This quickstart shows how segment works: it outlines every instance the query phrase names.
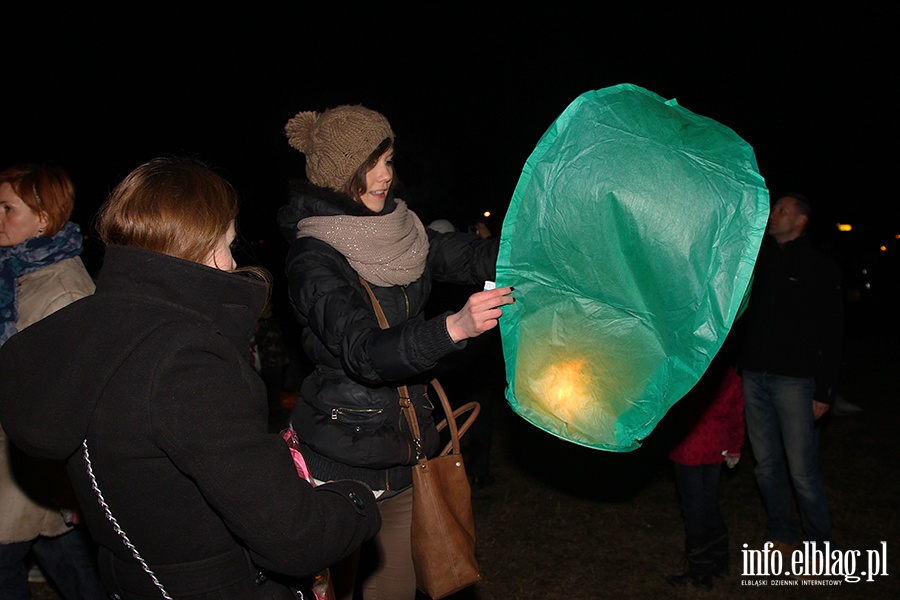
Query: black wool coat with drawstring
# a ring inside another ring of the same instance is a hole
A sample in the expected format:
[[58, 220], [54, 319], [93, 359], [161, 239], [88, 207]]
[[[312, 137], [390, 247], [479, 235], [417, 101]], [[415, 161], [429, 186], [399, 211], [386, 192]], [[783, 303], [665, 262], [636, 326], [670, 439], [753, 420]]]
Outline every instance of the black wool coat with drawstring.
[[[406, 286], [371, 287], [391, 327], [381, 330], [372, 305], [356, 273], [342, 254], [323, 241], [309, 237], [296, 239], [297, 223], [306, 217], [346, 215], [377, 216], [364, 206], [339, 193], [304, 182], [292, 184], [289, 202], [279, 211], [279, 225], [292, 242], [286, 264], [292, 306], [302, 328], [302, 347], [316, 368], [302, 383], [300, 400], [290, 415], [313, 475], [320, 479], [350, 478], [364, 481], [375, 489], [399, 490], [411, 485], [411, 466], [417, 459], [408, 425], [399, 406], [397, 385], [407, 384], [418, 418], [424, 452], [431, 457], [438, 451], [440, 442], [432, 416], [433, 407], [425, 386], [429, 372], [442, 357], [465, 348], [465, 342], [453, 343], [446, 328], [446, 314], [426, 320], [422, 314], [432, 290], [432, 280], [479, 286], [494, 278], [499, 239], [482, 240], [473, 234], [429, 232], [429, 250], [423, 275]], [[394, 210], [394, 200], [388, 200], [383, 214]]]

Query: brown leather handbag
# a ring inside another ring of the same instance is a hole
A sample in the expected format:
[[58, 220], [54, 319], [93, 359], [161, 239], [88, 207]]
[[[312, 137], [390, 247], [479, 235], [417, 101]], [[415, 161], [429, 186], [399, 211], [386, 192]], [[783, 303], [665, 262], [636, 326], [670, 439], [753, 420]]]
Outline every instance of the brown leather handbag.
[[[413, 469], [413, 497], [411, 537], [413, 558], [418, 588], [435, 600], [443, 598], [475, 583], [481, 578], [475, 554], [475, 530], [471, 499], [471, 490], [460, 449], [460, 438], [476, 419], [481, 405], [472, 401], [453, 412], [441, 384], [434, 378], [431, 383], [439, 398], [447, 418], [437, 425], [438, 430], [449, 427], [450, 441], [438, 456], [428, 459], [422, 451], [420, 430], [407, 386], [399, 386], [400, 405], [410, 427], [417, 453], [418, 464]], [[385, 315], [367, 282], [360, 277], [373, 305], [380, 326], [386, 330], [388, 324]], [[457, 426], [457, 418], [469, 413], [462, 426]]]

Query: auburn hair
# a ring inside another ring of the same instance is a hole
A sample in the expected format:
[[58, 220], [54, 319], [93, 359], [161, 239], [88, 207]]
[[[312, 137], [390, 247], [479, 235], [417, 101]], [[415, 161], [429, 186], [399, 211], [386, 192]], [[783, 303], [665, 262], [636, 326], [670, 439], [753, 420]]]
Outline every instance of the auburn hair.
[[96, 229], [104, 243], [132, 246], [157, 252], [202, 264], [212, 254], [238, 214], [238, 196], [236, 190], [224, 179], [203, 163], [195, 159], [182, 157], [161, 157], [150, 160], [134, 170], [118, 184], [99, 211], [96, 220]]
[[36, 214], [46, 214], [47, 224], [43, 231], [43, 236], [52, 237], [65, 225], [72, 213], [74, 206], [75, 188], [70, 178], [64, 169], [52, 163], [28, 164], [11, 167], [0, 172], [0, 184], [9, 183], [18, 197]]

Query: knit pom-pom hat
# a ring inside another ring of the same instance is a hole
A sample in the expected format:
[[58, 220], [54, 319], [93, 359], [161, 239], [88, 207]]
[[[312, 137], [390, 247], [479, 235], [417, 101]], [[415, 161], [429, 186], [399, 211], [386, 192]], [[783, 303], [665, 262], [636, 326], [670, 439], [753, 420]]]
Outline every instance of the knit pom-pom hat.
[[340, 191], [369, 156], [386, 138], [395, 138], [389, 123], [382, 114], [359, 105], [344, 105], [321, 112], [308, 111], [299, 113], [289, 120], [285, 127], [285, 133], [291, 146], [306, 155], [306, 175], [313, 184]]

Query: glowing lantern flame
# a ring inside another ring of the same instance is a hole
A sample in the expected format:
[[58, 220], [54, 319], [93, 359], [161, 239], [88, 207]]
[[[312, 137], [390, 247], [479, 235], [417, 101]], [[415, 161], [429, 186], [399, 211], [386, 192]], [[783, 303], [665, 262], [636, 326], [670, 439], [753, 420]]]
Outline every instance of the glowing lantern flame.
[[551, 365], [545, 371], [535, 382], [535, 391], [537, 396], [543, 400], [548, 410], [566, 422], [570, 422], [583, 413], [588, 409], [590, 394], [588, 367], [587, 362], [582, 359]]

